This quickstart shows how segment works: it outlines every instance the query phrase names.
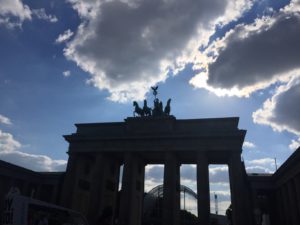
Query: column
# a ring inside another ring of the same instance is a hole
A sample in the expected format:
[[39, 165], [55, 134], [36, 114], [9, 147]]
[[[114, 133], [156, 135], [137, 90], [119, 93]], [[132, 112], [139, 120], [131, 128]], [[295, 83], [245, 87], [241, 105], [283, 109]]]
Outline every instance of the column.
[[[68, 208], [72, 208], [73, 193], [76, 185], [77, 176], [76, 178], [77, 172], [77, 156], [73, 154], [70, 154], [69, 157], [66, 172], [63, 185], [61, 197], [61, 201], [60, 199], [62, 205]], [[38, 191], [39, 190], [36, 190], [36, 195]]]
[[290, 180], [287, 185], [288, 189], [289, 201], [290, 209], [292, 224], [294, 225], [298, 225], [300, 224], [298, 212], [297, 203], [297, 198], [296, 194], [293, 180]]
[[202, 153], [203, 154], [198, 154], [197, 159], [197, 192], [198, 200], [197, 198], [198, 208], [198, 214], [199, 224], [202, 225], [208, 225], [210, 221], [210, 203], [209, 182], [209, 177], [208, 160], [206, 155]]
[[144, 183], [145, 165], [143, 161], [132, 153], [126, 153], [124, 163], [122, 183], [122, 187], [120, 204], [119, 223], [121, 225], [140, 225], [141, 223], [143, 205], [144, 189]]
[[276, 191], [276, 203], [277, 213], [276, 217], [278, 224], [282, 224], [286, 223], [283, 221], [285, 221], [283, 209], [283, 205], [284, 205], [281, 191], [282, 190], [278, 189]]
[[291, 219], [289, 213], [290, 208], [289, 210], [288, 198], [288, 194], [286, 188], [286, 184], [283, 184], [281, 187], [281, 195], [283, 199], [283, 204], [284, 220], [286, 225], [290, 225], [291, 223]]
[[295, 193], [297, 201], [298, 216], [299, 214], [300, 216], [300, 174], [296, 175], [293, 179], [295, 186]]
[[175, 155], [171, 153], [166, 153], [165, 160], [164, 172], [163, 197], [163, 225], [179, 225], [180, 223], [180, 165]]
[[88, 214], [89, 224], [95, 224], [97, 220], [102, 213], [104, 209], [108, 207], [112, 209], [113, 213], [115, 211], [117, 192], [118, 192], [119, 172], [120, 165], [117, 160], [100, 154], [95, 156], [95, 160], [91, 176], [91, 182], [92, 184], [90, 192], [90, 198]]
[[229, 174], [230, 182], [231, 196], [233, 220], [233, 225], [247, 225], [251, 223], [250, 217], [249, 219], [248, 217], [249, 215], [247, 210], [251, 210], [247, 208], [247, 207], [249, 199], [246, 190], [248, 188], [245, 184], [245, 180], [244, 173], [242, 165], [240, 153], [233, 153], [230, 158], [228, 168], [229, 166]]

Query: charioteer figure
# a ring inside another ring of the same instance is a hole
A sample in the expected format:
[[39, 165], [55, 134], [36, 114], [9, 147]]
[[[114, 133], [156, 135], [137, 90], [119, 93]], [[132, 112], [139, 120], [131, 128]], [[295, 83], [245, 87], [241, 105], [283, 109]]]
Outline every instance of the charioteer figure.
[[144, 104], [143, 108], [139, 107], [138, 103], [135, 101], [134, 100], [133, 105], [135, 108], [133, 114], [134, 117], [163, 117], [170, 116], [171, 109], [170, 102], [171, 104], [171, 99], [168, 99], [166, 106], [163, 109], [163, 103], [157, 97], [158, 91], [158, 86], [154, 86], [156, 87], [151, 87], [152, 91], [153, 89], [154, 100], [154, 104], [153, 108], [148, 107], [147, 102], [147, 100], [144, 100]]

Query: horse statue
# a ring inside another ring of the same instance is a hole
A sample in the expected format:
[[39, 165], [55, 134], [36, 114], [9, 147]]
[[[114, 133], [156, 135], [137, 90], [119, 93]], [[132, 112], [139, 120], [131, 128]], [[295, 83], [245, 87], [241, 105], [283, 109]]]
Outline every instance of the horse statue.
[[159, 115], [162, 116], [163, 114], [163, 104], [161, 100], [159, 103]]
[[141, 109], [136, 101], [135, 102], [134, 100], [133, 105], [135, 108], [134, 113], [133, 111], [133, 115], [135, 118], [136, 114], [141, 117], [145, 116], [144, 115], [144, 112], [142, 108]]
[[158, 117], [163, 116], [163, 103], [156, 98], [154, 101], [154, 107], [152, 111], [152, 116], [154, 117]]
[[165, 107], [164, 112], [164, 114], [169, 116], [170, 115], [171, 107], [170, 108], [171, 99], [168, 99], [167, 104]]
[[147, 100], [144, 100], [143, 112], [145, 116], [151, 116], [151, 108], [147, 106]]

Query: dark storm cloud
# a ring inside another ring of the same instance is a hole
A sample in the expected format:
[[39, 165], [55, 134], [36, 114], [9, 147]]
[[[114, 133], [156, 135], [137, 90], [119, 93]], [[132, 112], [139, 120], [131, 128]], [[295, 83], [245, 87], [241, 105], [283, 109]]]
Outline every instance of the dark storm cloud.
[[295, 130], [296, 131], [300, 134], [300, 103], [299, 105], [300, 97], [300, 81], [298, 78], [298, 80], [292, 83], [291, 84], [289, 89], [279, 94], [278, 95], [276, 99], [276, 106], [273, 112], [273, 118], [271, 118], [271, 121], [275, 123], [283, 125], [290, 128], [291, 130]]
[[[101, 89], [108, 89], [112, 94], [112, 100], [120, 100], [134, 97], [138, 98], [144, 95], [150, 85], [165, 79], [168, 71], [166, 67], [172, 66], [177, 57], [181, 55], [189, 42], [198, 35], [199, 28], [203, 30], [213, 27], [213, 23], [218, 17], [223, 16], [225, 17], [224, 13], [230, 1], [208, 0], [187, 0], [183, 1], [175, 0], [152, 0], [134, 1], [130, 4], [125, 1], [94, 1], [95, 8], [89, 0], [84, 6], [84, 1], [76, 0], [70, 0], [80, 15], [85, 15], [83, 22], [80, 26], [75, 37], [68, 45], [65, 50], [66, 57], [74, 61], [83, 69], [92, 74], [91, 82], [97, 87]], [[244, 1], [240, 0], [230, 4], [240, 6], [240, 12], [245, 6]]]
[[295, 78], [287, 84], [279, 87], [273, 97], [265, 102], [263, 108], [258, 110], [252, 114], [255, 122], [272, 126], [276, 130], [283, 131], [281, 130], [286, 130], [296, 134], [300, 137], [300, 106], [299, 102], [300, 96], [300, 78]]
[[[239, 26], [234, 30], [223, 40], [226, 47], [220, 50], [215, 62], [211, 63], [208, 68], [209, 72], [208, 84], [216, 88], [224, 88], [229, 89], [235, 87], [240, 89], [258, 84], [262, 82], [272, 82], [276, 75], [283, 74], [295, 69], [300, 68], [300, 28], [300, 17], [298, 13], [280, 13], [280, 15], [272, 19], [263, 19], [250, 29], [249, 26]], [[265, 23], [261, 27], [258, 23]], [[256, 25], [260, 29], [255, 29]]]

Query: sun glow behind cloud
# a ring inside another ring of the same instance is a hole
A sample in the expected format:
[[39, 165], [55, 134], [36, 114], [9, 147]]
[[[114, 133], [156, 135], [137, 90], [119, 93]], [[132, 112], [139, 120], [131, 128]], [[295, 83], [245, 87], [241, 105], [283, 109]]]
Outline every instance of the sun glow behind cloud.
[[[225, 24], [239, 17], [243, 12], [251, 7], [252, 1], [237, 0], [233, 1], [212, 1], [204, 0], [198, 1], [188, 0], [183, 2], [179, 1], [148, 0], [140, 1], [97, 1], [92, 2], [79, 0], [69, 0], [82, 19], [74, 38], [67, 43], [64, 53], [67, 59], [76, 62], [78, 66], [91, 75], [88, 83], [102, 90], [107, 90], [111, 93], [109, 100], [124, 102], [132, 99], [141, 100], [152, 86], [159, 82], [165, 81], [170, 73], [175, 74], [184, 69], [187, 64], [193, 62], [202, 57], [198, 50], [200, 46], [208, 43], [209, 38], [214, 32], [215, 24]], [[179, 13], [186, 16], [179, 16], [178, 11], [183, 11]], [[126, 26], [126, 32], [122, 31]]]

